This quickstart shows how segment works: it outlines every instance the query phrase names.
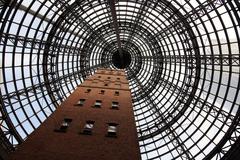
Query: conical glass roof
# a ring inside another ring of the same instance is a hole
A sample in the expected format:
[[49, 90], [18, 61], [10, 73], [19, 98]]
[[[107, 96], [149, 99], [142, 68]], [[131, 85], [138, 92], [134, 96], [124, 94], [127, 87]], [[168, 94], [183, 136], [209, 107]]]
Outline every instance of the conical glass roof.
[[159, 159], [164, 160], [175, 159], [222, 159], [239, 137], [240, 99], [240, 60], [239, 56], [240, 44], [239, 28], [240, 20], [240, 2], [236, 0], [227, 1], [221, 0], [93, 0], [10, 0], [0, 1], [0, 69], [1, 107], [0, 118], [2, 141], [10, 148], [15, 147], [22, 142], [37, 128], [41, 125], [87, 76], [92, 75], [100, 67], [104, 67], [116, 69], [125, 68], [130, 85], [142, 159]]

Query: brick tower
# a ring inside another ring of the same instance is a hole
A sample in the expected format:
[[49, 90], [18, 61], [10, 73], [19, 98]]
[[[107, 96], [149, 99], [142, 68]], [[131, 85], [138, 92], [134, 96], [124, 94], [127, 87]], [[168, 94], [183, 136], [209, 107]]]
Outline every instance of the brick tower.
[[136, 129], [132, 107], [131, 96], [127, 79], [123, 70], [99, 69], [96, 74], [88, 78], [71, 94], [67, 100], [63, 102], [53, 114], [14, 152], [10, 158], [12, 160], [136, 160], [140, 159], [139, 147], [138, 145]]

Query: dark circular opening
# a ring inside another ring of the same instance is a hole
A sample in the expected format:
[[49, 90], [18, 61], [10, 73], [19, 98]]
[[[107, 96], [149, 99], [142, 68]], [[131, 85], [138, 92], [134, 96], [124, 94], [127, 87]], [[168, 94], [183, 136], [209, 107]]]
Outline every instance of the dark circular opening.
[[120, 55], [119, 51], [118, 51], [114, 53], [112, 57], [113, 64], [116, 68], [120, 69], [124, 69], [128, 67], [130, 65], [131, 61], [131, 55], [126, 51], [122, 51], [122, 55]]

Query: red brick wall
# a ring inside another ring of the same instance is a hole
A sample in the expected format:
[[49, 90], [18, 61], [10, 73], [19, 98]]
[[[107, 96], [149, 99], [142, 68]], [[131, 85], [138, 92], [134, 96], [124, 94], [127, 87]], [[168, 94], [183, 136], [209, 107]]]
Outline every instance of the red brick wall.
[[[119, 76], [116, 71], [110, 73], [110, 69], [101, 74], [101, 70], [94, 75], [90, 77], [72, 93], [70, 97], [57, 109], [55, 113], [48, 118], [22, 145], [20, 145], [17, 151], [11, 155], [11, 160], [135, 160], [140, 159], [139, 149], [135, 124], [131, 101], [131, 97], [127, 79], [122, 71]], [[66, 133], [56, 132], [53, 130], [59, 128], [60, 124], [64, 118], [71, 118], [72, 121]], [[79, 134], [83, 130], [86, 120], [91, 120], [95, 121], [92, 135]], [[117, 137], [107, 137], [107, 127], [109, 122], [114, 122], [119, 124], [117, 127]], [[118, 111], [111, 109], [112, 101], [118, 101], [120, 106]], [[92, 108], [96, 100], [102, 100], [102, 108]], [[82, 107], [75, 105], [79, 99], [87, 99]], [[118, 77], [120, 78], [121, 88], [114, 86]], [[110, 84], [108, 86], [104, 86], [105, 79], [106, 80], [110, 80]], [[98, 84], [92, 83], [92, 79], [98, 79]], [[105, 92], [104, 95], [98, 93], [104, 88]], [[118, 96], [114, 96], [115, 91], [119, 91], [120, 95]], [[91, 89], [91, 93], [85, 93], [86, 89]]]

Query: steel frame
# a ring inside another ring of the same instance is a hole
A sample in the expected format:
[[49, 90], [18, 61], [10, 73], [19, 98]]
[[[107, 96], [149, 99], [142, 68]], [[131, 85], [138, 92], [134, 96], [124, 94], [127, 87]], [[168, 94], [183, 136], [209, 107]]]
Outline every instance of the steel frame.
[[82, 0], [71, 1], [63, 0], [36, 0], [28, 4], [22, 0], [0, 0], [0, 54], [1, 60], [0, 73], [3, 79], [0, 83], [1, 90], [0, 95], [0, 140], [9, 152], [21, 143], [46, 119], [53, 113], [56, 109], [86, 77], [93, 74], [100, 67], [116, 68], [112, 62], [112, 56], [117, 50], [121, 54], [123, 50], [131, 54], [131, 64], [126, 70], [130, 85], [141, 154], [143, 159], [228, 159], [240, 137], [240, 55], [240, 37], [239, 33], [240, 21], [240, 4], [238, 0], [227, 1], [223, 0], [194, 1], [184, 0], [180, 1], [176, 0]]

